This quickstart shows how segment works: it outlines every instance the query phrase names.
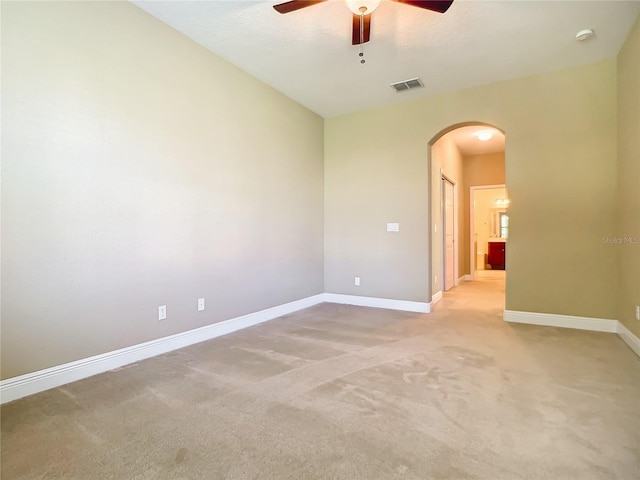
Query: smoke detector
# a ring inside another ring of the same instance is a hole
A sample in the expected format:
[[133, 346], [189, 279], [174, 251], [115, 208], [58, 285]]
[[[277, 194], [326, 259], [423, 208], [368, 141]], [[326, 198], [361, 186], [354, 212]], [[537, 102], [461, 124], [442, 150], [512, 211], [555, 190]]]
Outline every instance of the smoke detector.
[[579, 41], [585, 41], [593, 37], [595, 32], [591, 29], [586, 29], [579, 31], [576, 35], [576, 40]]

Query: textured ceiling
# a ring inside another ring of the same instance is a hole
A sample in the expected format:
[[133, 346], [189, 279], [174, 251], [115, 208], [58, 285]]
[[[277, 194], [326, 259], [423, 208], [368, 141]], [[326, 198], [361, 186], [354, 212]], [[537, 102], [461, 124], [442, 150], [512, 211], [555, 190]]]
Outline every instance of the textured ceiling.
[[[616, 55], [640, 10], [640, 1], [522, 1], [456, 0], [447, 13], [439, 14], [386, 0], [372, 13], [371, 41], [364, 46], [366, 64], [361, 65], [358, 58], [359, 47], [351, 45], [351, 13], [342, 0], [333, 0], [284, 15], [279, 14], [271, 7], [281, 1], [141, 1], [137, 0], [133, 3], [247, 72], [324, 117], [328, 117], [469, 87], [599, 61]], [[426, 87], [397, 94], [388, 84], [420, 76]], [[595, 29], [595, 36], [586, 42], [576, 42], [575, 33], [586, 28]]]

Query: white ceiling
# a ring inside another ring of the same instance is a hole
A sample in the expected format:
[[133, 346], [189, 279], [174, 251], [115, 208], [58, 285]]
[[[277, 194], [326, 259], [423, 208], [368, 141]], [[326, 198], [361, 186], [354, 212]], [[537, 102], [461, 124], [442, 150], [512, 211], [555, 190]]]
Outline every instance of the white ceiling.
[[[361, 65], [358, 58], [359, 47], [351, 45], [351, 13], [342, 0], [332, 0], [284, 15], [279, 14], [271, 7], [283, 1], [208, 0], [192, 1], [151, 1], [131, 0], [138, 6], [237, 66], [322, 116], [328, 117], [469, 87], [599, 61], [616, 55], [640, 10], [640, 0], [628, 1], [602, 0], [598, 1], [456, 0], [447, 13], [439, 14], [386, 0], [372, 13], [371, 41], [364, 46], [366, 64]], [[388, 84], [420, 76], [426, 87], [397, 94]], [[576, 42], [575, 33], [584, 28], [594, 28], [595, 37], [585, 42]]]

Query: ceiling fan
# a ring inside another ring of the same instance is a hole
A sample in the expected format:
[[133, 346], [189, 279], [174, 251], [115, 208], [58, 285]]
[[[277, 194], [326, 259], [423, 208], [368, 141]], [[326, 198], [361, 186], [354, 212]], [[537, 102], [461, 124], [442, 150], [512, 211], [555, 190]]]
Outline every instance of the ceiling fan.
[[[353, 13], [352, 45], [360, 45], [370, 40], [371, 20], [371, 14], [382, 0], [345, 0], [346, 5]], [[440, 13], [446, 12], [454, 0], [432, 0], [428, 1], [406, 0], [391, 0], [396, 2]], [[283, 3], [278, 4], [273, 7], [276, 11], [282, 14], [289, 13], [307, 7], [322, 3], [328, 0], [291, 0]]]

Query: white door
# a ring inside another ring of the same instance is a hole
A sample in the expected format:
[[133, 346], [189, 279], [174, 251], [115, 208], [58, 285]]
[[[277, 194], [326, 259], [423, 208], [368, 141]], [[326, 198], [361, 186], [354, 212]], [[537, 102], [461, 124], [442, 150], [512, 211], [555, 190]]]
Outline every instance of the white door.
[[455, 284], [455, 274], [454, 270], [455, 266], [455, 256], [454, 251], [455, 245], [454, 218], [454, 185], [444, 177], [442, 182], [443, 190], [443, 204], [444, 208], [443, 217], [444, 247], [444, 257], [443, 261], [444, 273], [444, 290], [450, 290]]

